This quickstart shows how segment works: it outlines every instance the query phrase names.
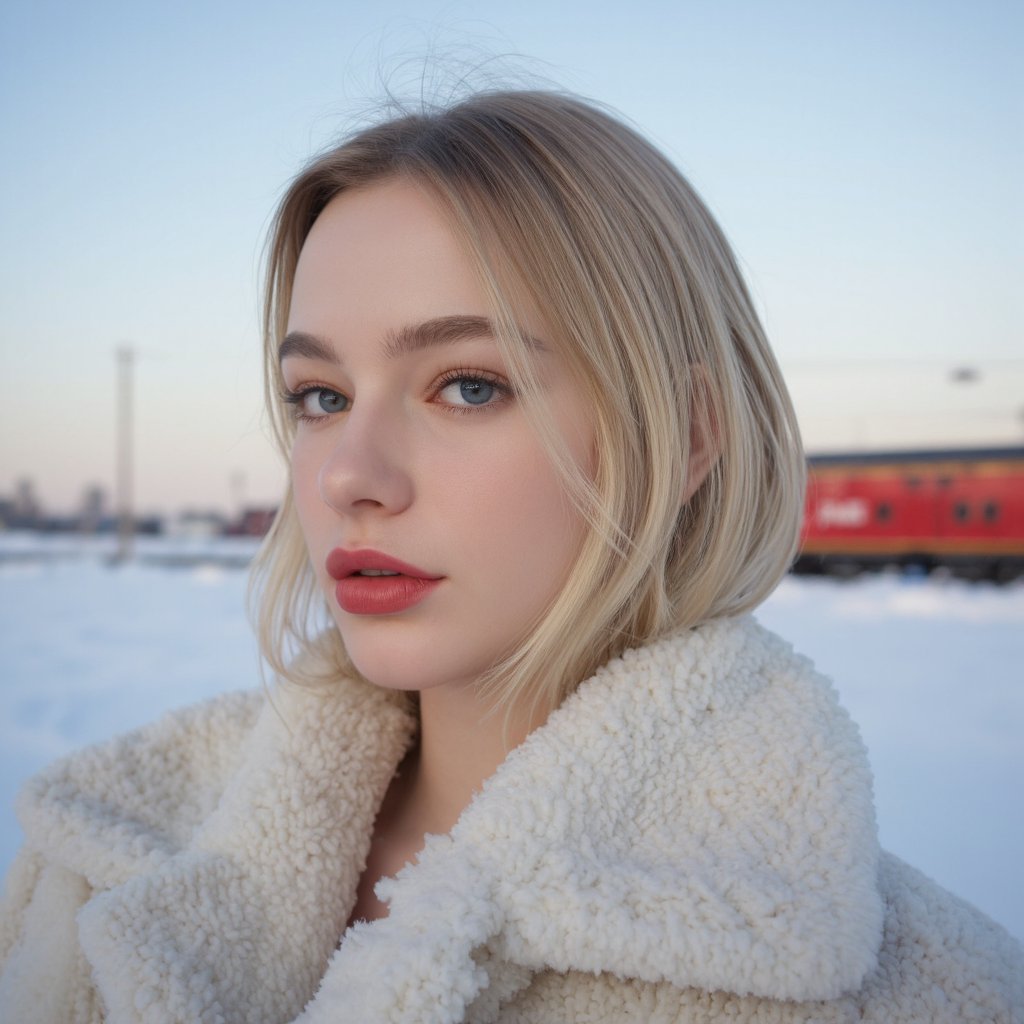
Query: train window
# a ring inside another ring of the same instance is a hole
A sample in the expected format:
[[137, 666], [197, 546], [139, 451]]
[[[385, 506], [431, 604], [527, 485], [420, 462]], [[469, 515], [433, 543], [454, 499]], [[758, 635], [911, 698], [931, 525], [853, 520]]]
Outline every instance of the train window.
[[988, 501], [983, 505], [982, 512], [982, 516], [986, 522], [994, 522], [998, 519], [999, 511], [998, 503], [993, 501]]
[[910, 489], [916, 489], [920, 487], [922, 483], [921, 477], [916, 476], [909, 476], [905, 478], [905, 485]]
[[958, 501], [953, 506], [952, 510], [953, 518], [959, 522], [965, 522], [969, 517], [969, 507], [967, 503], [962, 501]]
[[941, 476], [937, 479], [937, 483], [940, 488], [946, 488], [952, 485], [952, 478], [948, 476]]
[[887, 502], [880, 502], [875, 510], [876, 518], [879, 522], [886, 522], [890, 520], [892, 515], [892, 510], [891, 505]]

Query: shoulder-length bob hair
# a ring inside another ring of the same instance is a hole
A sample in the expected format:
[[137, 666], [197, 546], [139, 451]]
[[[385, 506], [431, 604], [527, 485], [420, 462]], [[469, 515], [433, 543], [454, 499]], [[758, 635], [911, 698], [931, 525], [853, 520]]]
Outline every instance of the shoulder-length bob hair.
[[[694, 189], [662, 154], [630, 127], [587, 101], [548, 91], [481, 92], [443, 110], [401, 115], [360, 131], [312, 161], [288, 187], [273, 221], [267, 250], [264, 331], [266, 400], [277, 443], [287, 460], [295, 427], [282, 405], [277, 349], [286, 329], [292, 285], [301, 248], [317, 216], [340, 193], [398, 176], [420, 184], [438, 201], [473, 258], [493, 307], [500, 350], [572, 498], [591, 526], [559, 596], [487, 679], [497, 704], [525, 697], [552, 708], [601, 664], [624, 650], [670, 631], [748, 610], [770, 594], [795, 555], [805, 484], [804, 458], [791, 402], [729, 245]], [[299, 682], [315, 681], [291, 656], [311, 648], [329, 656], [314, 675], [352, 671], [337, 630], [314, 625], [314, 610], [326, 607], [316, 588], [289, 490], [254, 567], [252, 598], [263, 657], [279, 676]], [[515, 312], [525, 303], [538, 312], [593, 410], [597, 468], [589, 477], [567, 462], [533, 376], [530, 347], [521, 336]], [[719, 455], [696, 492], [684, 502], [693, 438], [712, 444]]]

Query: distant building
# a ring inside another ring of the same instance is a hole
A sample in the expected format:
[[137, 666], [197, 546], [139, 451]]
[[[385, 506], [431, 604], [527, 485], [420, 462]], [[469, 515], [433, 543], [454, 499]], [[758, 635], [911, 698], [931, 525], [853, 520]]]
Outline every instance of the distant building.
[[16, 483], [13, 497], [0, 500], [0, 527], [7, 529], [39, 529], [43, 524], [43, 516], [42, 507], [36, 495], [33, 482], [26, 477]]
[[33, 482], [27, 478], [23, 478], [16, 483], [14, 501], [14, 510], [16, 515], [28, 519], [38, 519], [41, 515], [41, 506], [36, 496]]
[[168, 534], [178, 537], [205, 538], [222, 535], [226, 529], [226, 518], [218, 512], [208, 511], [186, 510], [177, 516], [172, 522]]
[[88, 485], [84, 490], [80, 507], [78, 519], [78, 528], [81, 533], [93, 533], [100, 532], [106, 524], [107, 515], [106, 502], [106, 495], [104, 489], [98, 485]]
[[[13, 497], [0, 497], [0, 530], [28, 530], [43, 533], [74, 533], [97, 534], [116, 533], [119, 527], [119, 518], [107, 509], [105, 490], [96, 484], [85, 487], [78, 509], [70, 514], [55, 514], [46, 511], [36, 495], [33, 482], [27, 478], [18, 481]], [[133, 533], [158, 536], [164, 532], [164, 523], [159, 515], [151, 514], [133, 518]]]
[[276, 508], [245, 508], [235, 520], [227, 525], [224, 533], [234, 536], [241, 536], [262, 537], [268, 532], [274, 520], [276, 513]]

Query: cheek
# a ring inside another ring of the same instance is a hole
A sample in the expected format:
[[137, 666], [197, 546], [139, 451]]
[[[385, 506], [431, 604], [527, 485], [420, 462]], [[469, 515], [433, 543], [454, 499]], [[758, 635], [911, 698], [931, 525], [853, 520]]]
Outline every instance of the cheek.
[[454, 467], [445, 516], [460, 544], [476, 558], [482, 570], [486, 566], [491, 572], [479, 576], [482, 587], [490, 579], [521, 594], [525, 600], [551, 597], [561, 586], [583, 536], [584, 524], [564, 488], [561, 479], [546, 454], [534, 443], [507, 447], [500, 457], [471, 472], [468, 466]]
[[324, 522], [329, 512], [321, 496], [319, 482], [320, 462], [317, 452], [309, 445], [296, 443], [292, 449], [290, 460], [290, 474], [292, 495], [299, 523], [312, 555], [317, 542], [318, 526]]
[[297, 511], [301, 519], [305, 514], [308, 508], [311, 494], [313, 490], [311, 483], [311, 474], [300, 451], [293, 447], [291, 454], [289, 465], [291, 488]]
[[320, 427], [300, 430], [292, 443], [289, 458], [290, 476], [293, 491], [297, 500], [302, 499], [307, 505], [322, 504], [324, 496], [321, 486], [323, 472], [329, 465], [337, 444], [337, 432]]

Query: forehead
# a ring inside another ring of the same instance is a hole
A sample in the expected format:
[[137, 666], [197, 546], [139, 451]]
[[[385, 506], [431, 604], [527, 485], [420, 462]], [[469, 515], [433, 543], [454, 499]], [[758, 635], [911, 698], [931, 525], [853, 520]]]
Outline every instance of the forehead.
[[460, 341], [496, 340], [507, 370], [523, 389], [536, 387], [539, 355], [548, 366], [559, 349], [544, 318], [520, 304], [498, 317], [477, 265], [461, 233], [453, 228], [443, 207], [428, 190], [401, 178], [341, 194], [327, 205], [312, 227], [301, 252], [295, 274], [286, 329], [276, 357], [280, 366], [289, 355], [345, 364], [355, 359], [386, 363]]
[[331, 201], [316, 220], [302, 248], [293, 284], [291, 300], [292, 318], [330, 319], [343, 310], [346, 317], [393, 320], [414, 313], [419, 319], [455, 313], [484, 315], [489, 311], [476, 268], [435, 200], [416, 184], [403, 180], [394, 180], [347, 192]]

